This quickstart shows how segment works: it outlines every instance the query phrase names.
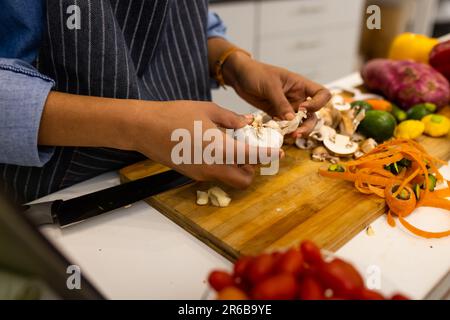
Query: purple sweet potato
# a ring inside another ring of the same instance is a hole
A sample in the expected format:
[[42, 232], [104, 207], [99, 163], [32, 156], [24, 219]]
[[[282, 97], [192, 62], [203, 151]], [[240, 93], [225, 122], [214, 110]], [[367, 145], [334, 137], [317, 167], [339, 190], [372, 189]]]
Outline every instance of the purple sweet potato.
[[387, 99], [396, 103], [401, 107], [406, 110], [417, 104], [428, 102], [436, 104], [439, 107], [443, 107], [449, 102], [450, 96], [450, 89], [448, 80], [434, 69], [428, 65], [407, 60], [397, 61], [382, 59], [376, 59], [367, 63], [364, 67], [361, 73], [367, 88], [373, 91], [382, 93]]

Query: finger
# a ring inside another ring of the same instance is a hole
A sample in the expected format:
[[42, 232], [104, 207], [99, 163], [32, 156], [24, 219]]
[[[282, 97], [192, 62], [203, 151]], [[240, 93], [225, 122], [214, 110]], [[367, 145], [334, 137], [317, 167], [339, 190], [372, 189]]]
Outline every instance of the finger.
[[250, 174], [254, 175], [255, 173], [255, 166], [251, 165], [244, 165], [239, 167], [240, 168], [245, 171], [249, 173]]
[[281, 86], [275, 86], [270, 86], [268, 93], [268, 101], [272, 104], [274, 109], [277, 110], [277, 115], [281, 118], [286, 120], [290, 120], [294, 119], [295, 115], [295, 111], [282, 89]]
[[224, 165], [219, 167], [214, 168], [212, 175], [216, 179], [234, 188], [241, 189], [247, 188], [253, 180], [254, 176], [254, 169], [253, 171], [246, 168], [230, 165]]
[[314, 113], [309, 113], [307, 118], [297, 130], [293, 133], [294, 138], [305, 137], [309, 136], [310, 134], [314, 129], [316, 125], [318, 120], [316, 114]]
[[319, 110], [329, 102], [331, 98], [331, 93], [325, 88], [317, 84], [311, 84], [313, 85], [308, 84], [309, 88], [307, 86], [307, 92], [311, 99], [304, 102], [300, 104], [300, 107], [304, 108], [310, 111], [314, 112]]
[[216, 124], [222, 127], [232, 129], [236, 129], [241, 128], [248, 124], [250, 124], [253, 118], [248, 116], [240, 115], [230, 110], [223, 108], [219, 106], [215, 106], [210, 109], [209, 114], [211, 120]]

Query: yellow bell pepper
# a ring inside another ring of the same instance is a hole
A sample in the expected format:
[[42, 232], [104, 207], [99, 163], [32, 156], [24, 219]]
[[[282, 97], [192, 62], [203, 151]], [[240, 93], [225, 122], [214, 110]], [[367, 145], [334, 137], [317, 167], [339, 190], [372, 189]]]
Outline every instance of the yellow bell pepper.
[[442, 115], [432, 114], [427, 116], [426, 116], [421, 120], [425, 127], [424, 133], [432, 137], [440, 137], [444, 136], [448, 134], [450, 130], [450, 119]]
[[423, 133], [425, 129], [425, 124], [420, 121], [416, 120], [408, 120], [401, 122], [396, 128], [394, 134], [396, 138], [407, 139], [415, 139], [421, 136]]
[[440, 42], [436, 39], [427, 37], [423, 35], [410, 33], [402, 33], [395, 38], [391, 45], [389, 55], [389, 59], [398, 60], [406, 60], [411, 59], [417, 62], [428, 63], [431, 50]]

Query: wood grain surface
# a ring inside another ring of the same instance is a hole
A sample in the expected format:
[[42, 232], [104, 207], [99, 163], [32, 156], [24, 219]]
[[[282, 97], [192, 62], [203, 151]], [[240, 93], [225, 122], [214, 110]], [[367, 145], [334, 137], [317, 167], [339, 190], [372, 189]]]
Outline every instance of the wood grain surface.
[[[145, 200], [151, 205], [179, 225], [224, 256], [232, 260], [242, 254], [247, 255], [289, 247], [298, 243], [304, 239], [310, 239], [326, 249], [333, 251], [338, 249], [377, 218], [385, 213], [384, 200], [376, 197], [363, 195], [355, 191], [351, 183], [322, 177], [318, 175], [318, 168], [327, 164], [310, 161], [310, 153], [293, 147], [286, 147], [286, 156], [280, 163], [280, 172], [274, 176], [257, 176], [251, 186], [246, 191], [234, 190], [225, 186], [220, 186], [231, 195], [232, 201], [229, 207], [221, 208], [210, 206], [199, 206], [195, 203], [197, 190], [208, 190], [210, 183], [196, 183], [173, 190]], [[146, 161], [123, 169], [120, 173], [123, 181], [130, 181], [160, 172], [167, 169], [150, 161]], [[423, 136], [418, 140], [433, 155], [448, 161], [450, 157], [450, 137], [434, 138]], [[450, 106], [441, 111], [450, 117]]]

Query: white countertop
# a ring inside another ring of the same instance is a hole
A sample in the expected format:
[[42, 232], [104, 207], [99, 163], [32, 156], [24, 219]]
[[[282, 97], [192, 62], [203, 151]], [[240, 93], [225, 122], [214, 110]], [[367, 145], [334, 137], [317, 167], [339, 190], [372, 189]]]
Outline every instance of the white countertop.
[[[205, 280], [210, 270], [219, 268], [231, 270], [231, 263], [141, 200], [128, 208], [118, 209], [112, 212], [64, 229], [53, 226], [42, 226], [43, 233], [73, 261], [81, 267], [82, 274], [88, 277], [108, 298], [117, 299], [200, 299], [207, 288]], [[413, 236], [400, 227], [392, 229], [388, 226], [384, 216], [373, 222], [374, 236], [368, 236], [364, 230], [339, 250], [337, 254], [357, 264], [361, 271], [369, 275], [376, 269], [365, 269], [370, 266], [376, 266], [382, 274], [381, 291], [389, 294], [392, 290], [399, 290], [413, 298], [420, 299], [450, 270], [450, 238], [428, 240]], [[116, 173], [108, 173], [48, 196], [39, 200], [67, 199], [118, 184], [119, 180]], [[434, 231], [450, 229], [450, 219], [448, 211], [428, 208], [420, 208], [408, 218], [413, 224]], [[361, 81], [359, 76], [355, 74], [332, 84], [347, 86], [357, 85]], [[444, 167], [441, 172], [450, 180], [450, 167]]]

